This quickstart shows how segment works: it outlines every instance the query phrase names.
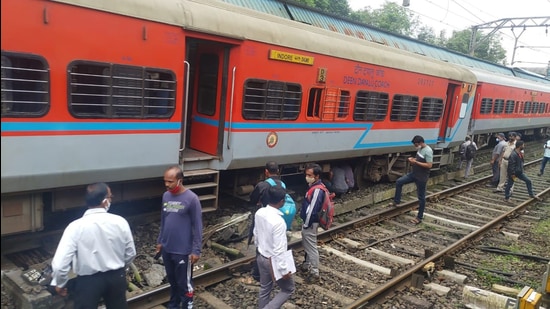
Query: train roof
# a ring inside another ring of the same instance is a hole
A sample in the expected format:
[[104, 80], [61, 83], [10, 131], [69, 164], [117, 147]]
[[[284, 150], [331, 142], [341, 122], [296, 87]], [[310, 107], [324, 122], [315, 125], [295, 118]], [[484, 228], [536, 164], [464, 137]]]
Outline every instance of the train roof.
[[532, 90], [550, 93], [550, 84], [539, 83], [517, 77], [499, 74], [478, 69], [469, 69], [477, 76], [478, 82], [485, 83], [489, 83], [512, 87]]
[[536, 81], [550, 83], [550, 78], [513, 67], [506, 66], [450, 50], [446, 48], [434, 45], [406, 36], [390, 32], [340, 16], [329, 13], [288, 0], [222, 0], [224, 1], [270, 14], [276, 15], [287, 19], [309, 24], [350, 36], [354, 36], [366, 40], [371, 41], [420, 54], [433, 58], [448, 62], [489, 71], [505, 75], [515, 76]]
[[252, 40], [322, 54], [393, 68], [405, 70], [460, 81], [475, 83], [477, 79], [468, 69], [425, 56], [352, 37], [313, 26], [293, 21], [265, 13], [215, 0], [108, 0], [51, 0], [51, 1], [69, 4], [178, 26], [188, 30], [208, 33], [241, 40]]

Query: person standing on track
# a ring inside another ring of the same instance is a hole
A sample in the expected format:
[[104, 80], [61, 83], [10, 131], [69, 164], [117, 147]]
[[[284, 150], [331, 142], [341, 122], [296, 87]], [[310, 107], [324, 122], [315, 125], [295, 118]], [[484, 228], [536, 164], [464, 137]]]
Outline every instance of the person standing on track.
[[504, 133], [498, 133], [496, 139], [497, 143], [494, 148], [492, 154], [490, 162], [492, 169], [492, 178], [491, 182], [486, 185], [488, 187], [492, 187], [496, 188], [499, 182], [500, 174], [500, 157], [502, 153], [502, 150], [506, 144], [505, 136]]
[[[266, 191], [268, 205], [259, 209], [255, 214], [254, 238], [258, 252], [256, 258], [260, 276], [260, 287], [258, 308], [279, 308], [288, 300], [295, 290], [295, 284], [290, 269], [290, 265], [284, 260], [276, 262], [274, 257], [282, 255], [287, 250], [286, 223], [282, 216], [283, 214], [279, 209], [284, 205], [285, 201], [286, 190], [279, 186], [270, 186]], [[270, 295], [273, 289], [274, 283], [273, 272], [272, 268], [276, 268], [279, 273], [284, 274], [281, 279], [276, 281], [280, 290], [270, 301]]]
[[68, 294], [67, 286], [69, 272], [72, 268], [77, 275], [70, 291], [74, 300], [74, 309], [97, 308], [102, 298], [107, 309], [114, 309], [127, 308], [126, 293], [128, 285], [126, 278], [126, 268], [133, 260], [136, 254], [133, 237], [128, 223], [123, 217], [108, 213], [113, 195], [108, 185], [104, 183], [87, 185], [85, 201], [88, 208], [82, 217], [70, 223], [65, 230], [63, 234], [51, 263], [52, 269], [52, 279], [51, 284], [59, 295], [64, 296]]
[[532, 184], [531, 180], [525, 175], [524, 170], [524, 142], [520, 140], [516, 142], [516, 148], [511, 154], [508, 160], [507, 178], [507, 183], [505, 189], [505, 201], [510, 203], [510, 191], [516, 179], [523, 180], [526, 184], [527, 190], [530, 197], [535, 199], [540, 200], [540, 198], [536, 197], [533, 191]]
[[164, 183], [167, 190], [163, 195], [160, 232], [157, 242], [156, 251], [161, 252], [170, 288], [170, 297], [168, 308], [172, 309], [179, 308], [193, 308], [194, 289], [192, 283], [193, 265], [199, 260], [202, 247], [202, 208], [198, 196], [193, 192], [183, 186], [183, 171], [177, 165], [167, 169], [164, 174]]
[[[262, 181], [257, 183], [254, 189], [250, 194], [249, 198], [252, 205], [256, 207], [256, 211], [263, 207], [268, 206], [268, 197], [266, 193], [268, 189], [273, 185], [266, 181]], [[264, 171], [265, 179], [271, 178], [276, 181], [280, 181], [279, 170], [278, 164], [274, 161], [270, 161], [266, 163]], [[252, 278], [259, 282], [260, 280], [260, 276], [257, 262], [253, 262], [252, 269]], [[248, 243], [249, 246], [252, 242], [254, 226], [255, 226], [254, 219], [254, 215], [249, 232]], [[253, 282], [249, 278], [245, 278], [245, 284], [252, 284]]]
[[458, 168], [461, 169], [463, 164], [465, 163], [465, 168], [464, 177], [466, 180], [469, 176], [470, 172], [473, 162], [474, 158], [467, 158], [467, 149], [470, 144], [473, 144], [477, 151], [477, 146], [470, 136], [466, 136], [465, 141], [461, 144], [460, 149], [461, 156], [460, 159], [460, 163]]
[[[307, 272], [306, 282], [311, 283], [316, 283], [320, 281], [319, 268], [319, 255], [317, 245], [317, 231], [319, 224], [318, 214], [322, 207], [323, 202], [325, 198], [329, 198], [322, 189], [316, 187], [311, 195], [311, 199], [308, 200], [306, 191], [306, 196], [303, 200], [300, 212], [300, 216], [303, 222], [301, 233], [302, 239], [302, 243], [305, 253], [305, 259], [302, 265], [302, 271]], [[305, 179], [309, 187], [322, 184], [322, 181], [320, 177], [322, 173], [322, 168], [317, 164], [309, 164], [305, 170]]]
[[550, 138], [544, 145], [544, 153], [541, 164], [540, 170], [538, 174], [536, 175], [541, 176], [544, 174], [544, 170], [546, 165], [549, 160], [550, 162]]
[[426, 144], [424, 138], [421, 136], [417, 135], [413, 137], [412, 142], [417, 150], [415, 157], [408, 157], [409, 164], [413, 167], [411, 172], [397, 179], [395, 195], [393, 200], [390, 204], [391, 207], [398, 207], [401, 201], [402, 189], [404, 184], [415, 182], [417, 189], [417, 195], [419, 202], [418, 214], [415, 218], [411, 220], [411, 223], [418, 224], [422, 222], [426, 201], [426, 191], [427, 183], [433, 163], [433, 151], [431, 147]]
[[[515, 150], [516, 136], [517, 136], [515, 132], [510, 132], [508, 137], [508, 141], [503, 148], [499, 160], [500, 160], [499, 169], [499, 182], [494, 192], [495, 193], [504, 192], [504, 188], [507, 180], [507, 176], [508, 160], [511, 153]], [[513, 186], [510, 191], [513, 192]]]

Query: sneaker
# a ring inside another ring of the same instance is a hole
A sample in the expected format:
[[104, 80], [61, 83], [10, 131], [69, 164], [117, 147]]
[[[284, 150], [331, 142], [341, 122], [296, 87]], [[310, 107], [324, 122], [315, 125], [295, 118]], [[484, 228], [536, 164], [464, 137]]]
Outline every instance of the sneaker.
[[542, 176], [544, 174], [542, 173], [538, 173], [537, 176]]
[[309, 273], [311, 266], [309, 263], [303, 262], [300, 267], [300, 270], [305, 273]]
[[494, 193], [501, 193], [505, 191], [503, 190], [501, 190], [497, 189], [492, 192]]
[[512, 201], [508, 198], [509, 199], [504, 199], [504, 202], [508, 204], [513, 204], [513, 202], [510, 202]]
[[320, 283], [320, 276], [319, 274], [310, 272], [307, 276], [305, 281], [309, 284], [316, 284]]

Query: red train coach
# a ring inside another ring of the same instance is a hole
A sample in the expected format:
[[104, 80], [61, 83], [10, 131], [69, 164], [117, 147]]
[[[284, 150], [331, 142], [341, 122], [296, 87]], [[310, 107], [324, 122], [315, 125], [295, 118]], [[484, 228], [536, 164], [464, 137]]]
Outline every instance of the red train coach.
[[505, 76], [471, 69], [478, 79], [471, 121], [469, 127], [469, 132], [479, 145], [486, 145], [493, 141], [490, 137], [499, 132], [508, 132], [513, 131], [522, 133], [524, 139], [543, 137], [550, 134], [550, 84], [540, 83], [510, 76]]
[[305, 162], [315, 161], [328, 164], [341, 159], [353, 159], [358, 182], [390, 179], [408, 167], [401, 162], [413, 150], [409, 139], [420, 133], [436, 151], [436, 168], [452, 162], [452, 148], [460, 143], [467, 132], [477, 79], [469, 70], [422, 56], [215, 1], [165, 0], [91, 1], [3, 0], [2, 8], [2, 235], [42, 229], [44, 214], [82, 205], [81, 194], [84, 185], [98, 181], [110, 182], [116, 201], [124, 201], [160, 195], [163, 190], [160, 177], [167, 166], [177, 164], [184, 168], [187, 186], [199, 194], [205, 211], [216, 210], [219, 192], [226, 189], [232, 191], [254, 184], [264, 163], [273, 159], [298, 173]]

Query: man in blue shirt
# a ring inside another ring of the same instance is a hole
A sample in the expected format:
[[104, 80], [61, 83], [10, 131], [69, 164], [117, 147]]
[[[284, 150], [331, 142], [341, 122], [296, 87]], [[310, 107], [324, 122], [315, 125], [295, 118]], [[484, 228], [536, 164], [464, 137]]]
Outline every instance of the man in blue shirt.
[[192, 282], [193, 264], [199, 260], [202, 246], [202, 208], [198, 196], [193, 192], [183, 186], [183, 171], [177, 166], [167, 168], [164, 174], [164, 182], [167, 190], [163, 195], [160, 233], [157, 242], [157, 252], [161, 252], [171, 290], [170, 300], [168, 306], [172, 309], [179, 308], [182, 303], [184, 308], [192, 308], [194, 292]]

